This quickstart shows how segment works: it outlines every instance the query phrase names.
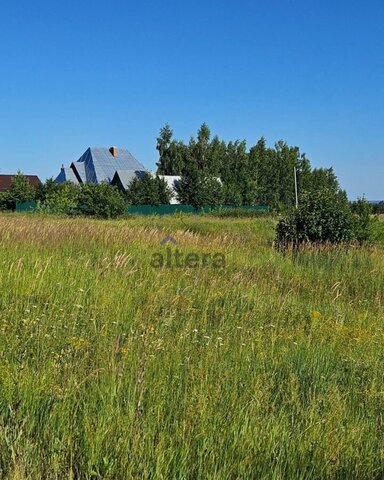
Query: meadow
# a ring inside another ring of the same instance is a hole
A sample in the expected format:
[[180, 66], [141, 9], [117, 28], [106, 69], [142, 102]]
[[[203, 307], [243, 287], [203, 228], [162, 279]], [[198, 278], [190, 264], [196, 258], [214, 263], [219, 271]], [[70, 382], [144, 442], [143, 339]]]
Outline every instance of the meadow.
[[[309, 248], [297, 253], [280, 254], [273, 247], [275, 221], [271, 218], [239, 219], [188, 216], [156, 217], [135, 217], [111, 221], [5, 214], [0, 216], [0, 479], [67, 479], [384, 479], [384, 258], [382, 246]], [[200, 256], [223, 255], [226, 264], [215, 268], [211, 265], [153, 267], [153, 254], [166, 254], [167, 249]], [[170, 234], [178, 244], [160, 243]]]

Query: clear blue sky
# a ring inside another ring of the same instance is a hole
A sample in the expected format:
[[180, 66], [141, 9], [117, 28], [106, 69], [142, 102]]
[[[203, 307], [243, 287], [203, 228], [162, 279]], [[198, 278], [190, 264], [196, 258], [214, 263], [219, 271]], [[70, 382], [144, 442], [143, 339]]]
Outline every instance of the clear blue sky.
[[252, 145], [263, 134], [270, 145], [280, 138], [304, 150], [314, 166], [334, 166], [343, 186], [353, 198], [364, 193], [368, 199], [384, 199], [384, 2], [377, 0], [358, 1], [354, 0], [279, 0], [237, 0], [99, 1], [66, 0], [55, 2], [44, 0], [11, 2], [4, 0], [1, 7], [0, 24], [1, 73], [0, 79], [0, 168], [2, 173], [11, 173], [20, 168], [26, 173], [37, 173], [43, 178], [57, 175], [61, 164], [76, 160], [88, 146], [119, 146], [128, 148], [147, 168], [153, 168], [157, 158], [156, 137], [161, 126], [170, 122], [176, 138], [188, 139], [205, 120], [212, 131], [227, 140], [240, 138]]

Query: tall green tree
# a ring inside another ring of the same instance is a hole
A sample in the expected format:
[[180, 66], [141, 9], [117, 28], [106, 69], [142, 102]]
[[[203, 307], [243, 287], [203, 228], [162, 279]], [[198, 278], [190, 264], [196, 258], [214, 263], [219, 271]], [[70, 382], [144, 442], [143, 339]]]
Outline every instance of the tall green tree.
[[181, 175], [182, 172], [188, 160], [189, 154], [190, 154], [188, 145], [186, 145], [181, 141], [173, 139], [173, 131], [167, 123], [160, 131], [159, 137], [157, 139], [157, 145], [156, 147], [159, 153], [159, 159], [157, 163], [157, 173], [161, 175]]
[[313, 169], [310, 175], [310, 179], [307, 186], [306, 190], [313, 192], [318, 190], [327, 189], [334, 191], [338, 191], [340, 188], [339, 182], [335, 173], [332, 167], [330, 168], [317, 168]]
[[164, 204], [169, 204], [172, 197], [173, 193], [165, 181], [158, 176], [153, 176], [147, 172], [140, 178], [136, 177], [133, 179], [128, 187], [126, 195], [130, 204], [135, 205], [149, 205], [156, 206]]
[[205, 206], [221, 205], [223, 203], [224, 197], [223, 187], [220, 181], [216, 178], [199, 170], [196, 162], [192, 161], [186, 168], [181, 178], [176, 187], [177, 197], [179, 203], [191, 205], [196, 209]]
[[197, 136], [197, 142], [195, 142], [195, 152], [193, 152], [195, 159], [200, 170], [205, 171], [209, 174], [210, 159], [209, 157], [210, 153], [210, 130], [207, 124], [203, 123], [198, 131]]
[[159, 160], [157, 164], [159, 174], [169, 175], [173, 168], [174, 158], [171, 154], [170, 146], [172, 141], [173, 131], [167, 123], [160, 131], [159, 137], [157, 139], [157, 144], [156, 148], [159, 153]]

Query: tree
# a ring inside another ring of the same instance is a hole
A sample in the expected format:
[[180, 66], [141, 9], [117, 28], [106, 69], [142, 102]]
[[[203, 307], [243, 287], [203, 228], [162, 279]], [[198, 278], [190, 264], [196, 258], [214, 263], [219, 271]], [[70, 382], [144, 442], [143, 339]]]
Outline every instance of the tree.
[[173, 194], [172, 190], [168, 186], [166, 182], [157, 175], [153, 176], [146, 171], [141, 178], [136, 177], [132, 180], [127, 190], [127, 198], [129, 203], [135, 205], [151, 205], [156, 206], [164, 204], [169, 204]]
[[233, 182], [227, 182], [223, 184], [223, 203], [227, 205], [240, 206], [243, 204], [243, 200], [241, 192], [237, 183]]
[[309, 181], [305, 189], [312, 192], [318, 190], [328, 189], [329, 190], [336, 191], [340, 190], [339, 182], [335, 173], [332, 167], [330, 168], [317, 168], [313, 169], [310, 175]]
[[236, 141], [234, 142], [229, 142], [226, 149], [226, 154], [223, 160], [220, 174], [220, 178], [223, 183], [225, 194], [225, 203], [234, 205], [253, 204], [256, 196], [256, 184], [252, 177], [250, 170], [249, 157], [246, 148], [246, 141]]
[[163, 128], [161, 128], [159, 137], [157, 139], [157, 144], [156, 148], [159, 153], [159, 160], [157, 164], [159, 174], [168, 175], [172, 174], [173, 166], [173, 157], [171, 154], [170, 148], [173, 132], [168, 123]]
[[208, 171], [209, 161], [209, 150], [210, 130], [207, 124], [203, 123], [198, 131], [197, 136], [197, 141], [195, 145], [195, 150], [194, 154], [198, 166], [200, 170]]
[[189, 166], [185, 170], [181, 178], [176, 187], [177, 197], [180, 203], [192, 205], [196, 209], [206, 206], [221, 205], [224, 199], [222, 183], [217, 178], [200, 171], [195, 162], [191, 162]]
[[227, 153], [227, 146], [225, 141], [219, 139], [217, 135], [213, 137], [213, 138], [209, 146], [209, 151], [207, 161], [207, 166], [209, 173], [217, 177], [220, 177], [221, 166], [226, 157]]
[[377, 215], [382, 214], [384, 214], [384, 201], [381, 201], [372, 205], [372, 213]]
[[[277, 211], [285, 211], [295, 205], [295, 190], [294, 171], [296, 167], [298, 184], [299, 202], [305, 192], [313, 192], [318, 189], [330, 189], [336, 192], [340, 190], [337, 178], [332, 169], [316, 169], [312, 171], [309, 159], [300, 152], [299, 148], [290, 146], [283, 140], [276, 142], [273, 148], [267, 147], [265, 138], [261, 137], [257, 143], [248, 151], [245, 141], [236, 140], [227, 143], [221, 140], [215, 135], [211, 141], [211, 133], [207, 124], [203, 123], [199, 129], [196, 136], [190, 138], [188, 145], [173, 138], [173, 133], [168, 124], [163, 128], [157, 141], [157, 148], [159, 152], [158, 174], [181, 175], [186, 178], [183, 184], [186, 190], [193, 190], [192, 186], [199, 183], [191, 177], [198, 175], [200, 179], [209, 177], [218, 178], [222, 181], [221, 193], [224, 197], [225, 203], [234, 205], [257, 204], [264, 204]], [[190, 191], [187, 196], [197, 205], [196, 192]], [[197, 172], [187, 171], [191, 166], [196, 167]], [[179, 194], [184, 198], [187, 193]]]
[[16, 204], [35, 200], [35, 190], [30, 184], [27, 177], [19, 170], [16, 175], [12, 179], [11, 186], [9, 190], [4, 194], [3, 200], [7, 206], [9, 208], [13, 210], [16, 208]]
[[280, 202], [280, 171], [281, 165], [278, 165], [278, 158], [276, 150], [271, 148], [267, 148], [265, 139], [263, 136], [255, 146], [250, 149], [249, 157], [249, 168], [251, 177], [256, 181], [256, 202], [277, 209]]
[[362, 243], [368, 240], [370, 236], [370, 228], [373, 221], [371, 217], [373, 209], [371, 204], [364, 198], [359, 198], [357, 201], [352, 203], [351, 208], [354, 215], [354, 231], [356, 240], [360, 243]]
[[310, 163], [305, 154], [300, 154], [297, 159], [296, 165], [297, 175], [298, 190], [299, 198], [304, 191], [309, 191], [311, 185], [312, 179], [312, 174], [311, 167]]

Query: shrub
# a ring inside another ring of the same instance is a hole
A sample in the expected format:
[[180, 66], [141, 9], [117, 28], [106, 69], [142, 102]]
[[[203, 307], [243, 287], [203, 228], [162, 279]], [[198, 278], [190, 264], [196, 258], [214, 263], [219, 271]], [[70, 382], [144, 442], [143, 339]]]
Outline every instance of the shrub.
[[39, 188], [37, 194], [39, 209], [47, 212], [69, 215], [77, 215], [81, 214], [103, 218], [114, 218], [124, 213], [126, 209], [126, 201], [116, 188], [107, 184], [86, 184], [76, 185], [71, 182], [62, 183], [60, 184], [48, 180], [45, 185]]
[[115, 218], [125, 212], [127, 205], [125, 200], [116, 187], [104, 183], [98, 184], [88, 184], [81, 184], [78, 191], [77, 200], [77, 213], [80, 213], [91, 216], [96, 216], [102, 218]]
[[298, 209], [293, 210], [284, 218], [279, 222], [276, 228], [276, 243], [279, 248], [290, 245], [297, 246], [302, 243], [308, 242], [315, 243], [345, 243], [356, 240], [356, 221], [348, 202], [345, 192], [325, 189], [316, 192], [308, 193], [303, 193], [300, 204]]
[[53, 186], [49, 181], [49, 185], [45, 187], [41, 186], [37, 193], [39, 210], [66, 215], [72, 215], [76, 214], [78, 207], [78, 201], [79, 187], [70, 182], [62, 183], [55, 183]]
[[56, 182], [53, 178], [50, 178], [45, 181], [45, 183], [41, 183], [37, 186], [35, 194], [35, 198], [37, 202], [43, 204], [53, 196], [53, 195], [61, 190], [65, 184]]

